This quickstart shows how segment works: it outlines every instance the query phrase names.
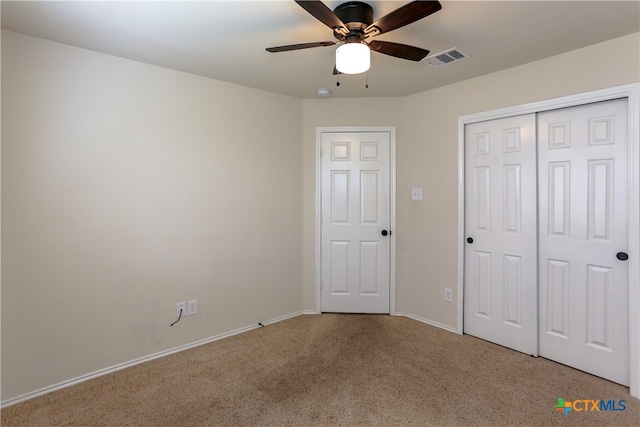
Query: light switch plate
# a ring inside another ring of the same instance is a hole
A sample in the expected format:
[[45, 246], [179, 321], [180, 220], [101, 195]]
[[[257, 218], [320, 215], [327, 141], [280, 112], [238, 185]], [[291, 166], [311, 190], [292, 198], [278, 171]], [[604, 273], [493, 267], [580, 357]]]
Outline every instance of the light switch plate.
[[422, 188], [413, 188], [412, 190], [411, 197], [412, 195], [412, 200], [421, 200], [423, 199], [422, 194]]

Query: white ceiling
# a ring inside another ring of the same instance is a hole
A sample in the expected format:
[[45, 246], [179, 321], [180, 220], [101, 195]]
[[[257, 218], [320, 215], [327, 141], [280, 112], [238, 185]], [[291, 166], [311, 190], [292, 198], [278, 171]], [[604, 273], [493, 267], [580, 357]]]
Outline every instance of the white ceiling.
[[[441, 0], [442, 10], [424, 19], [384, 35], [379, 38], [429, 49], [434, 54], [455, 46], [470, 54], [472, 58], [440, 68], [432, 68], [423, 61], [416, 63], [372, 52], [372, 66], [368, 74], [369, 88], [365, 89], [365, 75], [341, 76], [341, 87], [336, 87], [336, 77], [332, 75], [336, 47], [325, 47], [278, 53], [267, 53], [265, 47], [306, 42], [333, 40], [332, 32], [294, 2], [288, 0], [264, 1], [109, 1], [1, 1], [2, 28], [83, 48], [300, 98], [314, 98], [319, 87], [330, 88], [333, 97], [403, 96], [500, 70], [640, 31], [640, 0], [614, 1], [471, 1]], [[409, 1], [370, 1], [377, 19]], [[611, 52], [603, 52], [593, 61], [616, 61]], [[332, 9], [345, 1], [326, 0], [325, 4]]]

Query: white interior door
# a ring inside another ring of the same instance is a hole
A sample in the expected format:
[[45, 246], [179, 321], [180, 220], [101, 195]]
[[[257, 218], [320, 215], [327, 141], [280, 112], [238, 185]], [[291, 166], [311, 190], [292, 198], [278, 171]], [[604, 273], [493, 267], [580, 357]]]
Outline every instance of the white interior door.
[[537, 333], [536, 184], [536, 167], [535, 114], [525, 115], [467, 125], [465, 129], [465, 157], [466, 161], [465, 184], [465, 225], [466, 237], [464, 281], [464, 332], [533, 355], [537, 355]]
[[321, 307], [323, 312], [372, 313], [389, 313], [390, 307], [390, 185], [390, 132], [360, 132], [348, 133], [322, 132], [321, 137], [322, 150], [321, 167]]
[[540, 322], [539, 351], [540, 355], [625, 385], [629, 385], [628, 309], [628, 267], [625, 261], [617, 259], [617, 252], [628, 252], [627, 167], [627, 99], [621, 99], [540, 113], [538, 117], [539, 185], [539, 234]]

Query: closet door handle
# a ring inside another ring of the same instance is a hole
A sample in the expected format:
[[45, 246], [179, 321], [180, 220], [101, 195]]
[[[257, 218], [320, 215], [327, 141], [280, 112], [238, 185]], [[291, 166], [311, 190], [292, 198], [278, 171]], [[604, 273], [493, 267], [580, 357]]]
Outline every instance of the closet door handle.
[[625, 252], [619, 252], [616, 254], [616, 258], [621, 261], [625, 261], [628, 260], [628, 254]]
[[469, 237], [466, 239], [467, 243], [472, 244], [474, 241], [472, 237]]

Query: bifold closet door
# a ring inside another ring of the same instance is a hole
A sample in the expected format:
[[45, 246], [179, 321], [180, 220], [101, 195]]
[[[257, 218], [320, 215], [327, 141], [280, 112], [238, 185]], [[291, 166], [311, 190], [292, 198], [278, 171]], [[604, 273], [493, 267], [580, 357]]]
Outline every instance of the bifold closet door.
[[525, 115], [466, 125], [465, 130], [465, 228], [466, 236], [464, 281], [464, 332], [532, 355], [537, 355], [537, 288], [536, 167], [535, 114]]
[[627, 173], [627, 100], [621, 99], [540, 113], [538, 118], [539, 206], [539, 284], [540, 324], [539, 351], [540, 355], [625, 385], [629, 385], [628, 310], [628, 266], [624, 259], [628, 244]]

